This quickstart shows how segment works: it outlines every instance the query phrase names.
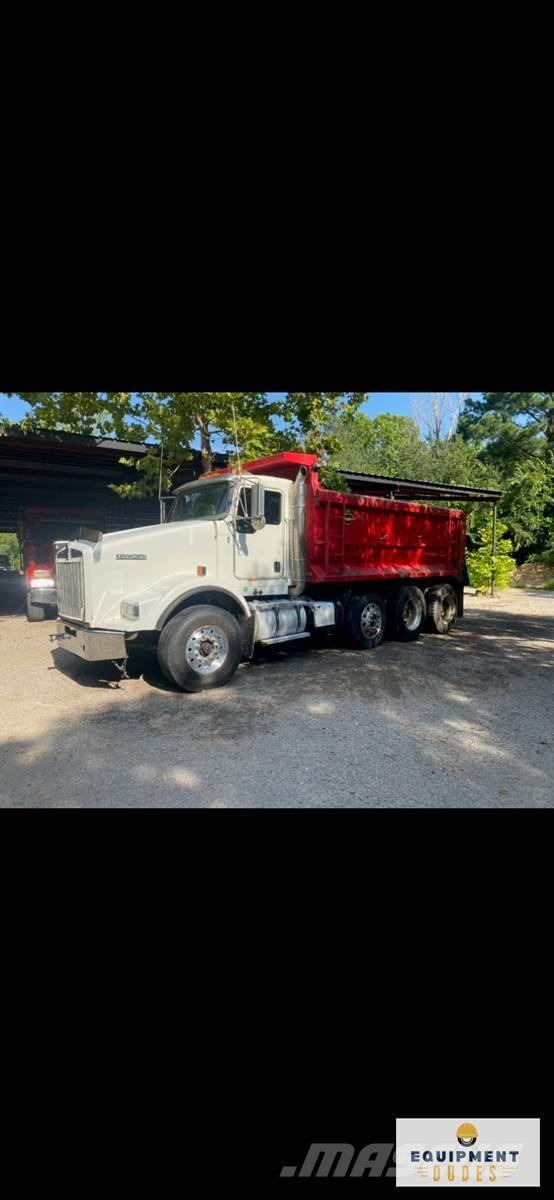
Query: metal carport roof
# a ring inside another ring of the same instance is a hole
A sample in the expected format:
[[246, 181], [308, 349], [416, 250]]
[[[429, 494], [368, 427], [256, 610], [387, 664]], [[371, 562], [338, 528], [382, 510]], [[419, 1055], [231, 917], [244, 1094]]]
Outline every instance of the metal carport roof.
[[401, 500], [430, 500], [466, 503], [470, 501], [488, 502], [492, 504], [498, 503], [502, 496], [501, 490], [476, 488], [393, 477], [338, 471], [339, 476], [346, 482], [353, 493], [380, 496]]

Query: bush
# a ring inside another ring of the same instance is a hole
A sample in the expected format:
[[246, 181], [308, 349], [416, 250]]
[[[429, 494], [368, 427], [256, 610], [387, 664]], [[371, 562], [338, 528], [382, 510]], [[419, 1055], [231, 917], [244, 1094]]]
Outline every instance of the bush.
[[527, 562], [534, 564], [544, 564], [548, 566], [554, 566], [554, 548], [550, 548], [541, 553], [535, 553], [528, 556]]
[[498, 520], [496, 556], [492, 558], [493, 538], [493, 519], [490, 513], [480, 513], [475, 519], [472, 532], [472, 539], [476, 548], [467, 555], [468, 572], [471, 585], [479, 591], [491, 590], [493, 575], [495, 586], [500, 590], [509, 586], [515, 572], [517, 565], [511, 553], [513, 543], [504, 536], [508, 527]]

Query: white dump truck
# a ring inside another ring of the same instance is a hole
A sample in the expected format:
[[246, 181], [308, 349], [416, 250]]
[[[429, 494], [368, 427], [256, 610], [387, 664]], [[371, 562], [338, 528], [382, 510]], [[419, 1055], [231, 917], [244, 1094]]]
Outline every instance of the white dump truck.
[[381, 643], [387, 622], [404, 641], [415, 640], [427, 618], [439, 632], [447, 632], [463, 609], [465, 514], [456, 510], [412, 504], [372, 495], [352, 495], [327, 489], [321, 483], [317, 458], [304, 454], [286, 453], [247, 464], [241, 472], [230, 469], [208, 475], [176, 491], [165, 524], [104, 535], [91, 529], [59, 549], [56, 562], [59, 623], [55, 639], [68, 650], [89, 661], [126, 663], [133, 645], [153, 644], [166, 677], [186, 692], [226, 684], [242, 660], [252, 657], [256, 644], [270, 645], [310, 637], [343, 625], [350, 641], [368, 650]]

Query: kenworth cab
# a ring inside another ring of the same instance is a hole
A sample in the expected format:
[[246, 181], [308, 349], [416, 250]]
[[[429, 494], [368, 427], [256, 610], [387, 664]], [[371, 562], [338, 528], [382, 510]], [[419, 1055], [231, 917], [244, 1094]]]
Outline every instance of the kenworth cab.
[[446, 633], [463, 610], [465, 515], [462, 511], [329, 490], [320, 482], [320, 465], [313, 455], [285, 453], [247, 464], [241, 471], [230, 468], [204, 476], [176, 491], [165, 524], [104, 535], [93, 531], [61, 548], [57, 554], [58, 640], [66, 649], [87, 660], [125, 663], [133, 645], [154, 641], [162, 671], [179, 688], [192, 692], [227, 684], [242, 661], [252, 657], [256, 644], [268, 645], [319, 636], [319, 632], [342, 628], [350, 642], [367, 650], [379, 646], [387, 625], [405, 642], [416, 639], [427, 619], [436, 631]]

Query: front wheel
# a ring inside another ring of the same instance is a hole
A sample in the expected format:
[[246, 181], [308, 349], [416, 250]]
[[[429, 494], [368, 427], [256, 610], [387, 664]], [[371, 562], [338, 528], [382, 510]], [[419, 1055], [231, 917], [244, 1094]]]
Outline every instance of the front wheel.
[[404, 586], [399, 589], [394, 598], [392, 613], [392, 623], [397, 637], [402, 641], [408, 642], [417, 640], [424, 624], [426, 615], [426, 604], [423, 592], [415, 586]]
[[185, 609], [170, 620], [161, 633], [158, 648], [158, 656], [161, 668], [168, 679], [186, 692], [196, 692], [225, 685], [235, 673], [241, 660], [242, 648], [239, 626], [235, 617], [227, 611], [214, 606], [199, 606], [193, 609]]
[[43, 606], [32, 604], [30, 596], [27, 592], [26, 603], [27, 620], [31, 623], [41, 622], [46, 620], [46, 610]]
[[350, 640], [363, 649], [372, 649], [377, 647], [383, 639], [386, 623], [386, 605], [384, 599], [379, 595], [371, 593], [359, 597], [355, 597], [351, 600], [346, 617], [346, 630]]

